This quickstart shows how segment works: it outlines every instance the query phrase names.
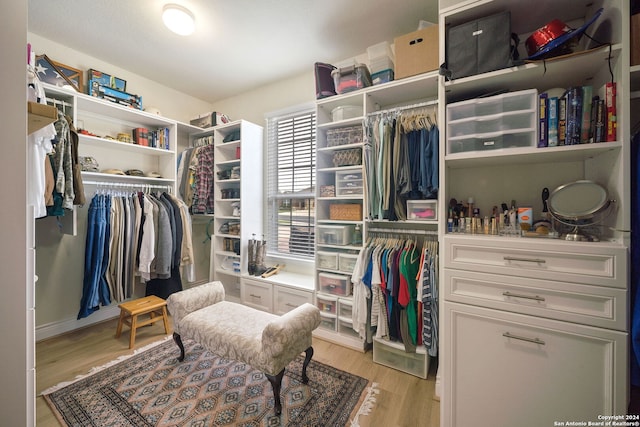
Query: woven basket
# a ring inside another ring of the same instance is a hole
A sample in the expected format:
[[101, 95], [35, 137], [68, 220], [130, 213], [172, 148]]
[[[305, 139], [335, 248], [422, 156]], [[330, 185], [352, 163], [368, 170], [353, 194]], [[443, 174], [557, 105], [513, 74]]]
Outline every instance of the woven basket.
[[330, 209], [329, 218], [332, 220], [343, 220], [362, 221], [362, 204], [343, 204], [331, 204]]
[[335, 167], [346, 166], [360, 165], [362, 160], [362, 152], [360, 148], [356, 148], [354, 149], [336, 150], [333, 155], [333, 163]]

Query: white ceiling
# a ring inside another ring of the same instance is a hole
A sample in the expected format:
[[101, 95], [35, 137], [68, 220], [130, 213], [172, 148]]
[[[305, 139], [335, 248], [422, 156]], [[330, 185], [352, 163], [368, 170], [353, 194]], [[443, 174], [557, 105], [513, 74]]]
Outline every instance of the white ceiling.
[[[28, 0], [28, 21], [29, 31], [208, 102], [214, 102], [280, 80], [312, 71], [314, 62], [333, 62], [364, 53], [367, 47], [382, 41], [393, 42], [394, 37], [416, 30], [420, 19], [437, 23], [437, 0], [100, 0]], [[196, 16], [196, 33], [186, 37], [175, 35], [163, 26], [161, 16], [163, 5], [170, 2], [180, 4], [190, 9]]]

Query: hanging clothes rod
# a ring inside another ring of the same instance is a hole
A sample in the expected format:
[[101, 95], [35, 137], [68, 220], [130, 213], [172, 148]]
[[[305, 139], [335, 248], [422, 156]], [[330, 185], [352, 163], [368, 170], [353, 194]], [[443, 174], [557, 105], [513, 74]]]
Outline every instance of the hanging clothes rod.
[[438, 232], [436, 231], [417, 229], [402, 229], [380, 228], [368, 228], [367, 231], [371, 233], [375, 233], [398, 234], [407, 234], [428, 235], [438, 235]]
[[405, 105], [382, 110], [374, 111], [376, 112], [367, 113], [367, 117], [372, 117], [383, 114], [396, 113], [408, 110], [426, 107], [429, 106], [433, 106], [437, 105], [439, 101], [436, 99], [432, 100], [419, 103], [409, 105]]
[[158, 184], [136, 183], [108, 182], [109, 181], [91, 181], [83, 180], [83, 184], [88, 185], [92, 185], [112, 187], [125, 188], [161, 189], [165, 189], [171, 192], [173, 186], [166, 184]]

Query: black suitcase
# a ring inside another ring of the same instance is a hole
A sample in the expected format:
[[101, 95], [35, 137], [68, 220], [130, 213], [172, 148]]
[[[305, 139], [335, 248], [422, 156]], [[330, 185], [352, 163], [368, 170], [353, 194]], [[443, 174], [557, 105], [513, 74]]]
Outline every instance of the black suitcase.
[[512, 38], [510, 12], [506, 11], [501, 13], [485, 17], [453, 27], [448, 29], [446, 43], [446, 68], [449, 79], [456, 79], [508, 67], [513, 65], [512, 58], [517, 59], [517, 40], [512, 46]]

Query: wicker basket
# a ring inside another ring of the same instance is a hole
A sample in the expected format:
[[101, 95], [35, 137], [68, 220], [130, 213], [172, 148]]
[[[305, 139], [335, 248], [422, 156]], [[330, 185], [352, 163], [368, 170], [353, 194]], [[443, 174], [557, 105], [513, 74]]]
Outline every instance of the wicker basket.
[[330, 209], [329, 218], [332, 220], [343, 220], [362, 221], [362, 204], [346, 204], [342, 203], [340, 204], [331, 204]]
[[362, 152], [360, 148], [353, 149], [336, 150], [333, 155], [333, 163], [335, 167], [347, 166], [360, 165], [362, 160]]

